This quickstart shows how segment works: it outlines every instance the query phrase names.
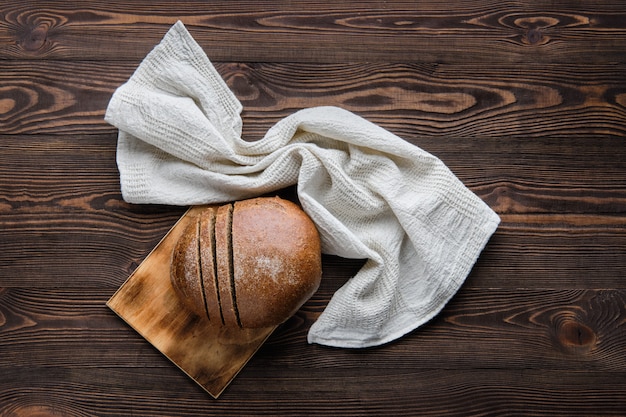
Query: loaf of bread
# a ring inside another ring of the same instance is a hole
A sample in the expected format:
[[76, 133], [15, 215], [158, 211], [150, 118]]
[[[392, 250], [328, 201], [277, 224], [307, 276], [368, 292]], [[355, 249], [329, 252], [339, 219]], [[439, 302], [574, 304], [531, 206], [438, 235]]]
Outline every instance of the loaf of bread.
[[319, 234], [312, 221], [295, 203], [277, 197], [245, 200], [217, 207], [206, 207], [194, 221], [189, 223], [179, 239], [173, 251], [171, 267], [171, 280], [176, 292], [189, 309], [217, 325], [244, 328], [254, 328], [274, 326], [286, 321], [312, 296], [319, 286], [321, 275], [321, 254]]

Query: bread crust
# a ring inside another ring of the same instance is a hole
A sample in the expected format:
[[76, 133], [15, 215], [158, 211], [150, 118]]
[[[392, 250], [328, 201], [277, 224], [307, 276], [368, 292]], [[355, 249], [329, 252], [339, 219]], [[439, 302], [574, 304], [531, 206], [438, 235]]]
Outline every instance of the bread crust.
[[238, 312], [242, 326], [252, 328], [280, 324], [296, 313], [303, 303], [310, 298], [319, 286], [321, 275], [320, 241], [317, 230], [308, 216], [294, 203], [278, 198], [259, 198], [236, 202], [234, 208], [232, 231], [234, 280], [237, 297]]
[[198, 238], [199, 225], [198, 221], [192, 221], [186, 227], [174, 248], [172, 257], [171, 270], [172, 283], [182, 301], [196, 314], [202, 316], [206, 315], [205, 304], [202, 288], [200, 270]]
[[209, 207], [202, 211], [197, 220], [188, 225], [175, 246], [172, 257], [171, 280], [178, 294], [189, 308], [200, 316], [206, 317], [211, 324], [242, 328], [253, 328], [275, 326], [287, 320], [308, 300], [319, 287], [322, 272], [320, 239], [315, 225], [299, 206], [287, 200], [264, 197], [241, 201], [217, 207]]

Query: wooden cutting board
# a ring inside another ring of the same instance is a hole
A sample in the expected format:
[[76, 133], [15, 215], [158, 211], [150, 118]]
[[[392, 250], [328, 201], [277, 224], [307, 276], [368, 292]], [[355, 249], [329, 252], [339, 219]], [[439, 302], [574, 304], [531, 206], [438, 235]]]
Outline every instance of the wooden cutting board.
[[198, 206], [189, 209], [110, 299], [106, 304], [111, 309], [197, 383], [216, 399], [262, 345], [276, 327], [257, 329], [227, 329], [221, 326], [209, 325], [209, 321], [194, 314], [181, 302], [170, 282], [170, 264], [173, 247], [187, 224], [195, 218], [204, 207]]

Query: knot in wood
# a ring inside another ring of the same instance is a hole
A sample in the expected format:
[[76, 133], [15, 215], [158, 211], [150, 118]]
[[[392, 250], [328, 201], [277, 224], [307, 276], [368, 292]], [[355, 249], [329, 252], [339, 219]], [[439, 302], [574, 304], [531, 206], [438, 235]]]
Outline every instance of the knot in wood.
[[591, 350], [595, 346], [597, 339], [596, 332], [588, 326], [580, 322], [573, 317], [569, 316], [565, 316], [556, 321], [556, 334], [559, 344], [566, 349], [575, 351], [580, 350], [587, 351]]
[[18, 43], [25, 50], [33, 52], [38, 50], [42, 48], [46, 43], [48, 33], [48, 29], [47, 25], [39, 25], [34, 27], [30, 30], [25, 32], [21, 37]]
[[543, 37], [543, 36], [540, 29], [536, 28], [531, 28], [527, 33], [527, 39], [530, 44], [537, 44], [541, 42]]

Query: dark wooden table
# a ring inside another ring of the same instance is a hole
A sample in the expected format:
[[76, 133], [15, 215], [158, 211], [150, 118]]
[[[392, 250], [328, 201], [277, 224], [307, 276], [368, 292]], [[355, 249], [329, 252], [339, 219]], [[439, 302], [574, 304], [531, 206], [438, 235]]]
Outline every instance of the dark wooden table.
[[[299, 415], [626, 415], [626, 10], [619, 0], [579, 1], [329, 1], [43, 1], [3, 0], [0, 9], [0, 416]], [[299, 109], [319, 105], [338, 105], [361, 115], [441, 158], [455, 174], [502, 216], [502, 222], [461, 290], [434, 320], [392, 344], [366, 350], [344, 350], [306, 344], [306, 333], [335, 290], [359, 269], [361, 262], [324, 256], [324, 281], [319, 291], [296, 316], [278, 329], [217, 401], [213, 399], [107, 308], [105, 303], [187, 208], [131, 205], [122, 201], [115, 158], [117, 130], [102, 120], [111, 93], [130, 76], [141, 60], [179, 18], [185, 23], [244, 106], [244, 138], [257, 140], [278, 120]]]

